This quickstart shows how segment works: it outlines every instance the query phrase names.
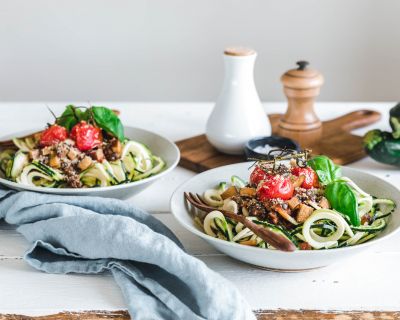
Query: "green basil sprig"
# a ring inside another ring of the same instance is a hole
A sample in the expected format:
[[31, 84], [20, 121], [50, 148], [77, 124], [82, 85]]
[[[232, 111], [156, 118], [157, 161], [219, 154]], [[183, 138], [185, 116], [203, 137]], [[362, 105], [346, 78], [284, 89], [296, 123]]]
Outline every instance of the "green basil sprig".
[[340, 167], [335, 165], [332, 160], [325, 156], [316, 156], [308, 161], [308, 165], [317, 173], [320, 183], [325, 186], [325, 196], [331, 204], [332, 208], [348, 216], [351, 222], [354, 226], [358, 226], [361, 224], [358, 212], [358, 206], [356, 196], [352, 189], [348, 186], [346, 182], [339, 180], [342, 176]]
[[124, 129], [122, 123], [119, 118], [112, 110], [105, 107], [99, 106], [94, 106], [89, 109], [92, 113], [94, 120], [99, 127], [112, 134], [119, 139], [117, 140], [123, 141], [125, 137], [124, 136]]
[[61, 126], [65, 127], [68, 131], [70, 131], [74, 125], [83, 120], [86, 121], [88, 120], [88, 114], [87, 109], [83, 110], [72, 105], [67, 105], [62, 115], [58, 118], [57, 119], [56, 123]]
[[343, 213], [349, 217], [351, 222], [355, 226], [360, 226], [360, 218], [358, 212], [358, 206], [356, 197], [352, 189], [348, 186], [346, 182], [342, 181], [334, 181], [326, 186], [325, 193], [326, 198], [328, 199], [332, 207], [339, 212]]
[[119, 118], [112, 110], [102, 106], [93, 106], [89, 108], [83, 109], [76, 107], [72, 105], [68, 105], [61, 116], [57, 119], [56, 123], [59, 125], [65, 127], [69, 132], [73, 126], [83, 120], [86, 121], [93, 120], [96, 125], [117, 138], [121, 141], [125, 140], [124, 133], [124, 129], [122, 123]]
[[308, 161], [308, 165], [317, 173], [319, 180], [322, 185], [327, 185], [337, 180], [341, 177], [341, 168], [333, 163], [331, 159], [326, 156], [320, 155], [322, 156], [317, 156], [313, 158]]

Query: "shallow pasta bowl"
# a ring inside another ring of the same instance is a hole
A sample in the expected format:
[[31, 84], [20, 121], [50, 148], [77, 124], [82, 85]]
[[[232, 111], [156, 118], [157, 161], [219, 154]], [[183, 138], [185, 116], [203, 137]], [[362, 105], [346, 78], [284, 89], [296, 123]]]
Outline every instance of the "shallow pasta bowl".
[[[143, 129], [131, 127], [125, 127], [125, 136], [129, 138], [147, 145], [154, 154], [160, 157], [166, 162], [166, 166], [164, 170], [157, 174], [141, 180], [124, 184], [112, 186], [76, 189], [72, 188], [55, 188], [37, 187], [24, 185], [1, 178], [0, 183], [9, 188], [21, 191], [32, 191], [53, 194], [65, 195], [88, 196], [98, 196], [111, 198], [124, 199], [128, 198], [142, 191], [154, 182], [167, 174], [175, 168], [179, 161], [180, 157], [179, 150], [175, 144], [166, 138], [157, 134]], [[27, 131], [19, 132], [9, 135], [0, 138], [0, 142], [15, 137], [20, 137], [40, 130], [29, 130]]]
[[338, 262], [362, 252], [380, 242], [387, 241], [400, 230], [400, 193], [398, 189], [384, 180], [370, 174], [350, 168], [342, 167], [343, 175], [348, 177], [364, 190], [374, 196], [391, 199], [397, 204], [397, 208], [389, 218], [387, 227], [375, 238], [362, 244], [342, 248], [323, 250], [309, 250], [290, 252], [286, 252], [247, 246], [215, 238], [204, 233], [194, 221], [193, 211], [189, 209], [184, 197], [184, 191], [202, 194], [207, 189], [214, 188], [220, 181], [229, 181], [230, 177], [234, 175], [247, 179], [250, 173], [249, 168], [253, 163], [249, 162], [225, 166], [210, 170], [197, 175], [186, 182], [175, 191], [171, 199], [171, 211], [180, 224], [189, 231], [205, 240], [218, 250], [234, 258], [250, 264], [269, 269], [280, 271], [300, 271], [323, 267]]

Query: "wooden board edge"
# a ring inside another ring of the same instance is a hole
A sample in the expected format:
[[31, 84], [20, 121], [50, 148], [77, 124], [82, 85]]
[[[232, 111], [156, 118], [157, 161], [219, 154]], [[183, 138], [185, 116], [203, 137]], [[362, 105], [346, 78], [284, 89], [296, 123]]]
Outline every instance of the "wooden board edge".
[[128, 311], [124, 310], [109, 311], [105, 311], [89, 310], [91, 311], [69, 312], [62, 312], [55, 314], [48, 315], [42, 316], [30, 316], [15, 314], [0, 314], [0, 320], [85, 320], [106, 319], [125, 320], [130, 318]]
[[[400, 320], [400, 311], [381, 312], [375, 311], [328, 311], [306, 310], [258, 310], [254, 312], [257, 316], [257, 320], [280, 320], [284, 319], [297, 320], [368, 320], [376, 319], [395, 320]], [[0, 314], [0, 320], [94, 320], [103, 319], [126, 320], [130, 319], [129, 313], [125, 310], [111, 311], [94, 311], [76, 312], [62, 312], [57, 314], [42, 316], [28, 316], [13, 314]]]
[[329, 311], [307, 310], [274, 310], [266, 311], [260, 310], [255, 312], [258, 320], [281, 320], [285, 319], [289, 320], [375, 320], [400, 320], [400, 312], [394, 311], [382, 312], [384, 311]]

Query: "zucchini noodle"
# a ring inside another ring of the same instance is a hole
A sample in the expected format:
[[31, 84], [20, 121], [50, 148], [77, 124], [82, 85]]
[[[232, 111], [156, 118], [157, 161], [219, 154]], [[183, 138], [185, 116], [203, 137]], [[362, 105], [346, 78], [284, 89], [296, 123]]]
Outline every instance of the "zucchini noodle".
[[379, 212], [376, 212], [376, 217], [374, 218], [378, 218], [384, 216], [390, 215], [393, 211], [395, 207], [395, 203], [392, 200], [388, 199], [374, 199], [373, 202], [373, 206], [378, 206], [379, 208]]
[[[209, 235], [216, 237], [216, 233], [218, 231], [215, 223], [215, 219], [220, 219], [225, 221], [225, 217], [224, 216], [221, 212], [217, 211], [212, 211], [205, 217], [204, 224], [203, 224], [205, 232]], [[214, 232], [215, 229], [216, 232]]]
[[255, 234], [249, 229], [247, 228], [243, 229], [242, 229], [237, 235], [233, 237], [232, 241], [235, 242], [237, 242], [246, 238], [250, 237]]
[[[345, 232], [352, 237], [355, 235], [346, 221], [341, 215], [336, 212], [332, 210], [326, 209], [318, 209], [307, 219], [303, 225], [302, 234], [305, 240], [315, 249], [328, 248], [338, 245], [338, 240], [342, 237]], [[313, 224], [319, 220], [327, 220], [332, 222], [336, 225], [336, 229], [333, 233], [328, 236], [324, 237], [320, 236], [314, 232], [311, 228], [312, 224]]]
[[225, 199], [223, 204], [222, 209], [225, 210], [230, 211], [236, 214], [238, 213], [238, 204], [234, 201], [230, 199]]
[[239, 222], [239, 223], [236, 224], [235, 228], [235, 232], [238, 233], [243, 230], [244, 226], [243, 224]]
[[357, 232], [356, 231], [355, 235], [348, 239], [346, 242], [347, 245], [354, 245], [362, 239], [362, 238], [365, 234], [365, 232], [359, 232], [361, 231]]
[[[342, 213], [331, 209], [324, 208], [317, 202], [310, 200], [303, 202], [315, 209], [305, 221], [300, 223], [291, 216], [286, 217], [295, 221], [285, 220], [291, 222], [292, 227], [288, 229], [280, 223], [273, 224], [261, 216], [250, 215], [249, 208], [241, 204], [248, 202], [248, 198], [240, 199], [241, 188], [249, 189], [245, 182], [236, 176], [232, 176], [230, 183], [221, 182], [215, 188], [206, 190], [202, 197], [205, 203], [216, 209], [201, 218], [197, 216], [196, 221], [203, 229], [207, 235], [231, 242], [268, 249], [276, 249], [265, 242], [248, 228], [243, 225], [225, 217], [220, 210], [224, 210], [243, 215], [248, 219], [261, 226], [286, 237], [296, 245], [300, 241], [309, 245], [309, 249], [316, 250], [338, 248], [357, 245], [368, 241], [376, 237], [387, 225], [387, 218], [394, 210], [395, 204], [391, 199], [375, 198], [363, 190], [347, 177], [341, 179], [346, 182], [355, 195], [358, 207], [358, 213], [361, 218], [365, 219], [361, 225], [357, 226], [352, 225], [350, 219]], [[226, 190], [230, 191], [224, 194]]]
[[223, 199], [222, 199], [220, 191], [215, 189], [209, 189], [204, 192], [203, 200], [209, 205], [215, 207], [219, 207], [223, 205], [224, 203]]
[[[110, 161], [104, 160], [100, 162], [93, 160], [91, 165], [86, 169], [79, 173], [79, 179], [84, 188], [97, 187], [103, 187], [117, 185], [141, 180], [160, 173], [165, 168], [165, 163], [160, 157], [153, 155], [149, 148], [138, 142], [131, 140], [126, 140], [122, 145], [121, 159]], [[1, 176], [7, 179], [24, 185], [33, 186], [58, 188], [62, 188], [66, 186], [66, 177], [61, 171], [50, 166], [39, 160], [30, 160], [29, 153], [35, 146], [35, 141], [31, 138], [20, 139], [16, 138], [13, 141], [19, 150], [4, 150], [0, 152], [0, 170]]]
[[353, 191], [356, 197], [358, 206], [358, 212], [360, 217], [371, 211], [373, 204], [373, 199], [371, 195], [364, 191], [351, 180], [350, 178], [346, 177], [342, 177], [341, 180], [346, 182], [348, 185]]

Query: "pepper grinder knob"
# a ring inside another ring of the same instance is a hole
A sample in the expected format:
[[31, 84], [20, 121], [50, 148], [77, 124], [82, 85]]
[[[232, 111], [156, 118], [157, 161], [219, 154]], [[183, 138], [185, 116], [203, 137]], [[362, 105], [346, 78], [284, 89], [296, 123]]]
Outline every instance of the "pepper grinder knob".
[[302, 60], [295, 63], [298, 65], [297, 71], [298, 70], [305, 70], [306, 68], [309, 64], [309, 62], [304, 60]]
[[298, 68], [287, 71], [281, 78], [284, 88], [284, 92], [288, 101], [287, 111], [282, 117], [279, 122], [277, 133], [282, 136], [290, 138], [298, 142], [302, 148], [311, 147], [321, 137], [322, 129], [322, 124], [315, 113], [314, 108], [314, 101], [317, 96], [324, 81], [323, 77], [319, 72], [308, 67], [309, 62], [303, 60], [297, 62]]

